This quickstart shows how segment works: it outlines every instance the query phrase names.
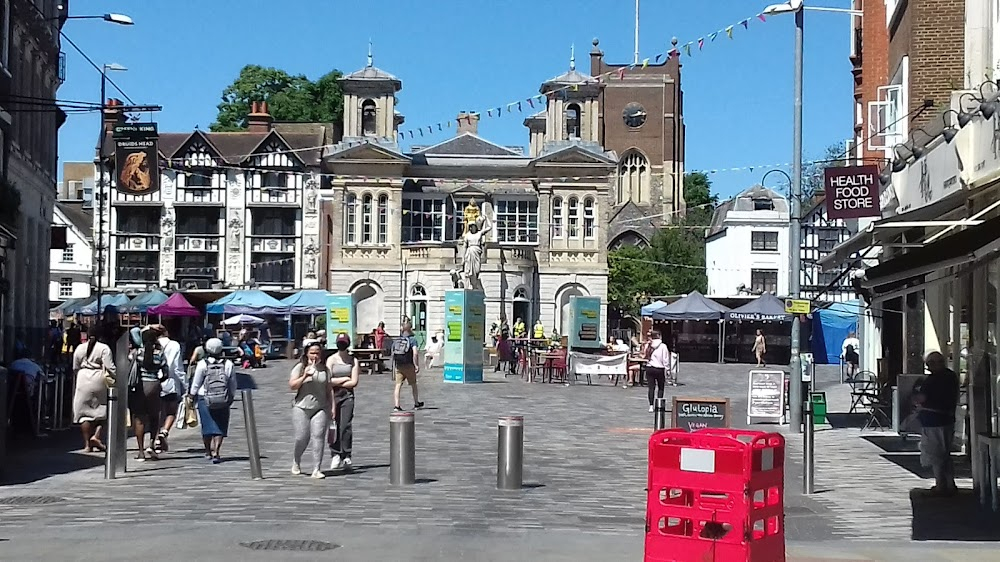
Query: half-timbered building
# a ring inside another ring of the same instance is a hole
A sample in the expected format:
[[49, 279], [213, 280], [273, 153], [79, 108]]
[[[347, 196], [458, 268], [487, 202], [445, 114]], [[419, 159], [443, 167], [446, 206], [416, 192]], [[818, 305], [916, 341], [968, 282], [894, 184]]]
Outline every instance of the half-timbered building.
[[804, 211], [801, 218], [801, 267], [800, 290], [801, 298], [821, 302], [846, 302], [857, 298], [849, 277], [844, 270], [846, 266], [824, 271], [818, 261], [830, 254], [835, 247], [849, 239], [853, 233], [857, 232], [857, 220], [828, 219], [825, 198], [819, 194]]
[[[108, 204], [104, 206], [104, 244], [109, 250], [104, 285], [121, 289], [165, 288], [230, 290], [249, 287], [280, 292], [319, 287], [319, 167], [321, 147], [334, 139], [331, 125], [302, 123], [273, 123], [264, 103], [254, 104], [247, 131], [218, 133], [197, 130], [187, 133], [163, 133], [159, 134], [160, 190], [140, 197], [116, 190], [113, 169], [113, 139], [108, 136], [103, 163]], [[122, 117], [112, 111], [106, 118], [110, 126]], [[93, 232], [99, 232], [97, 217]]]

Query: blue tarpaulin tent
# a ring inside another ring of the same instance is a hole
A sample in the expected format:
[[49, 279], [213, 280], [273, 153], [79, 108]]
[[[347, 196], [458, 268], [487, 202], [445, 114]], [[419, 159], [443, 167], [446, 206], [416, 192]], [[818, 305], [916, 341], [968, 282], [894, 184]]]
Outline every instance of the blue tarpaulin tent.
[[123, 305], [119, 307], [120, 312], [129, 313], [146, 313], [148, 308], [161, 304], [167, 300], [168, 296], [164, 292], [157, 290], [140, 294]]
[[864, 306], [857, 300], [841, 303], [836, 303], [825, 309], [819, 310], [813, 313], [812, 327], [812, 343], [811, 347], [816, 364], [839, 364], [843, 341], [851, 331], [857, 333], [859, 317]]
[[641, 317], [651, 317], [653, 312], [667, 306], [666, 302], [658, 300], [641, 307]]
[[128, 295], [120, 294], [105, 294], [101, 296], [101, 303], [99, 307], [96, 298], [93, 301], [79, 309], [78, 313], [87, 316], [94, 316], [104, 312], [108, 306], [120, 307], [125, 304], [130, 300]]
[[297, 315], [305, 315], [324, 314], [326, 310], [328, 293], [324, 290], [302, 290], [281, 300], [280, 303], [290, 309], [290, 314]]
[[290, 308], [261, 290], [243, 290], [234, 292], [207, 305], [205, 310], [209, 314], [287, 314]]

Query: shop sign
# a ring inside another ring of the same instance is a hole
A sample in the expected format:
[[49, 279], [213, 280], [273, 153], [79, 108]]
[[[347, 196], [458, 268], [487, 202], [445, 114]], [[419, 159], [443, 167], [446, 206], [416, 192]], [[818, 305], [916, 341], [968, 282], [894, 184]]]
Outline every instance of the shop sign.
[[135, 123], [115, 126], [113, 136], [115, 141], [116, 187], [119, 192], [134, 196], [148, 195], [159, 190], [159, 167], [157, 143], [158, 134], [156, 123]]
[[785, 302], [785, 312], [789, 314], [809, 314], [811, 310], [810, 301], [806, 300], [787, 299]]
[[881, 216], [879, 185], [878, 179], [879, 173], [878, 167], [873, 165], [863, 166], [833, 167], [825, 168], [825, 188], [828, 219], [849, 219]]
[[942, 142], [898, 174], [894, 174], [893, 182], [897, 198], [899, 202], [898, 213], [908, 212], [934, 203], [963, 188], [960, 176], [961, 167], [957, 150], [959, 142], [947, 143]]
[[994, 115], [991, 119], [982, 121], [976, 120], [966, 128], [973, 130], [972, 137], [973, 146], [972, 151], [974, 155], [971, 173], [968, 174], [969, 183], [978, 186], [981, 182], [995, 180], [1000, 170], [1000, 116]]

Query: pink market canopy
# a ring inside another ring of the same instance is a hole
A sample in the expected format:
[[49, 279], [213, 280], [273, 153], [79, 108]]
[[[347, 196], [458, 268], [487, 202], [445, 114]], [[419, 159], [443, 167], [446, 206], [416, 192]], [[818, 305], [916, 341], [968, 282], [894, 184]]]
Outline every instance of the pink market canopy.
[[198, 317], [202, 315], [200, 311], [189, 303], [185, 297], [180, 293], [173, 293], [166, 301], [159, 305], [148, 308], [146, 313], [155, 315], [173, 317]]

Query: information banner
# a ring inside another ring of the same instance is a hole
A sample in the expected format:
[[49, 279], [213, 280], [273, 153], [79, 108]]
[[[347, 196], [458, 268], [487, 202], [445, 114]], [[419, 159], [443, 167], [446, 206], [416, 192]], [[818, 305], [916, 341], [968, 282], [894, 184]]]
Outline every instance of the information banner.
[[627, 374], [627, 366], [628, 354], [623, 353], [615, 355], [599, 355], [587, 353], [569, 352], [568, 356], [569, 362], [570, 374], [575, 375], [608, 376], [613, 376], [618, 375], [623, 376]]
[[571, 313], [570, 334], [566, 334], [571, 349], [582, 348], [600, 348], [604, 346], [601, 329], [601, 302], [599, 297], [593, 297], [571, 296], [569, 305]]
[[759, 422], [784, 423], [785, 396], [784, 387], [785, 372], [777, 370], [751, 370], [748, 374], [748, 387], [747, 420], [748, 425]]
[[485, 338], [485, 294], [481, 291], [456, 289], [445, 291], [445, 327], [444, 382], [463, 383], [483, 382], [483, 353]]
[[353, 295], [349, 294], [327, 294], [326, 319], [327, 349], [334, 349], [337, 335], [341, 333], [346, 333], [351, 337], [352, 345], [357, 345], [356, 339], [357, 335], [354, 328], [354, 308]]

